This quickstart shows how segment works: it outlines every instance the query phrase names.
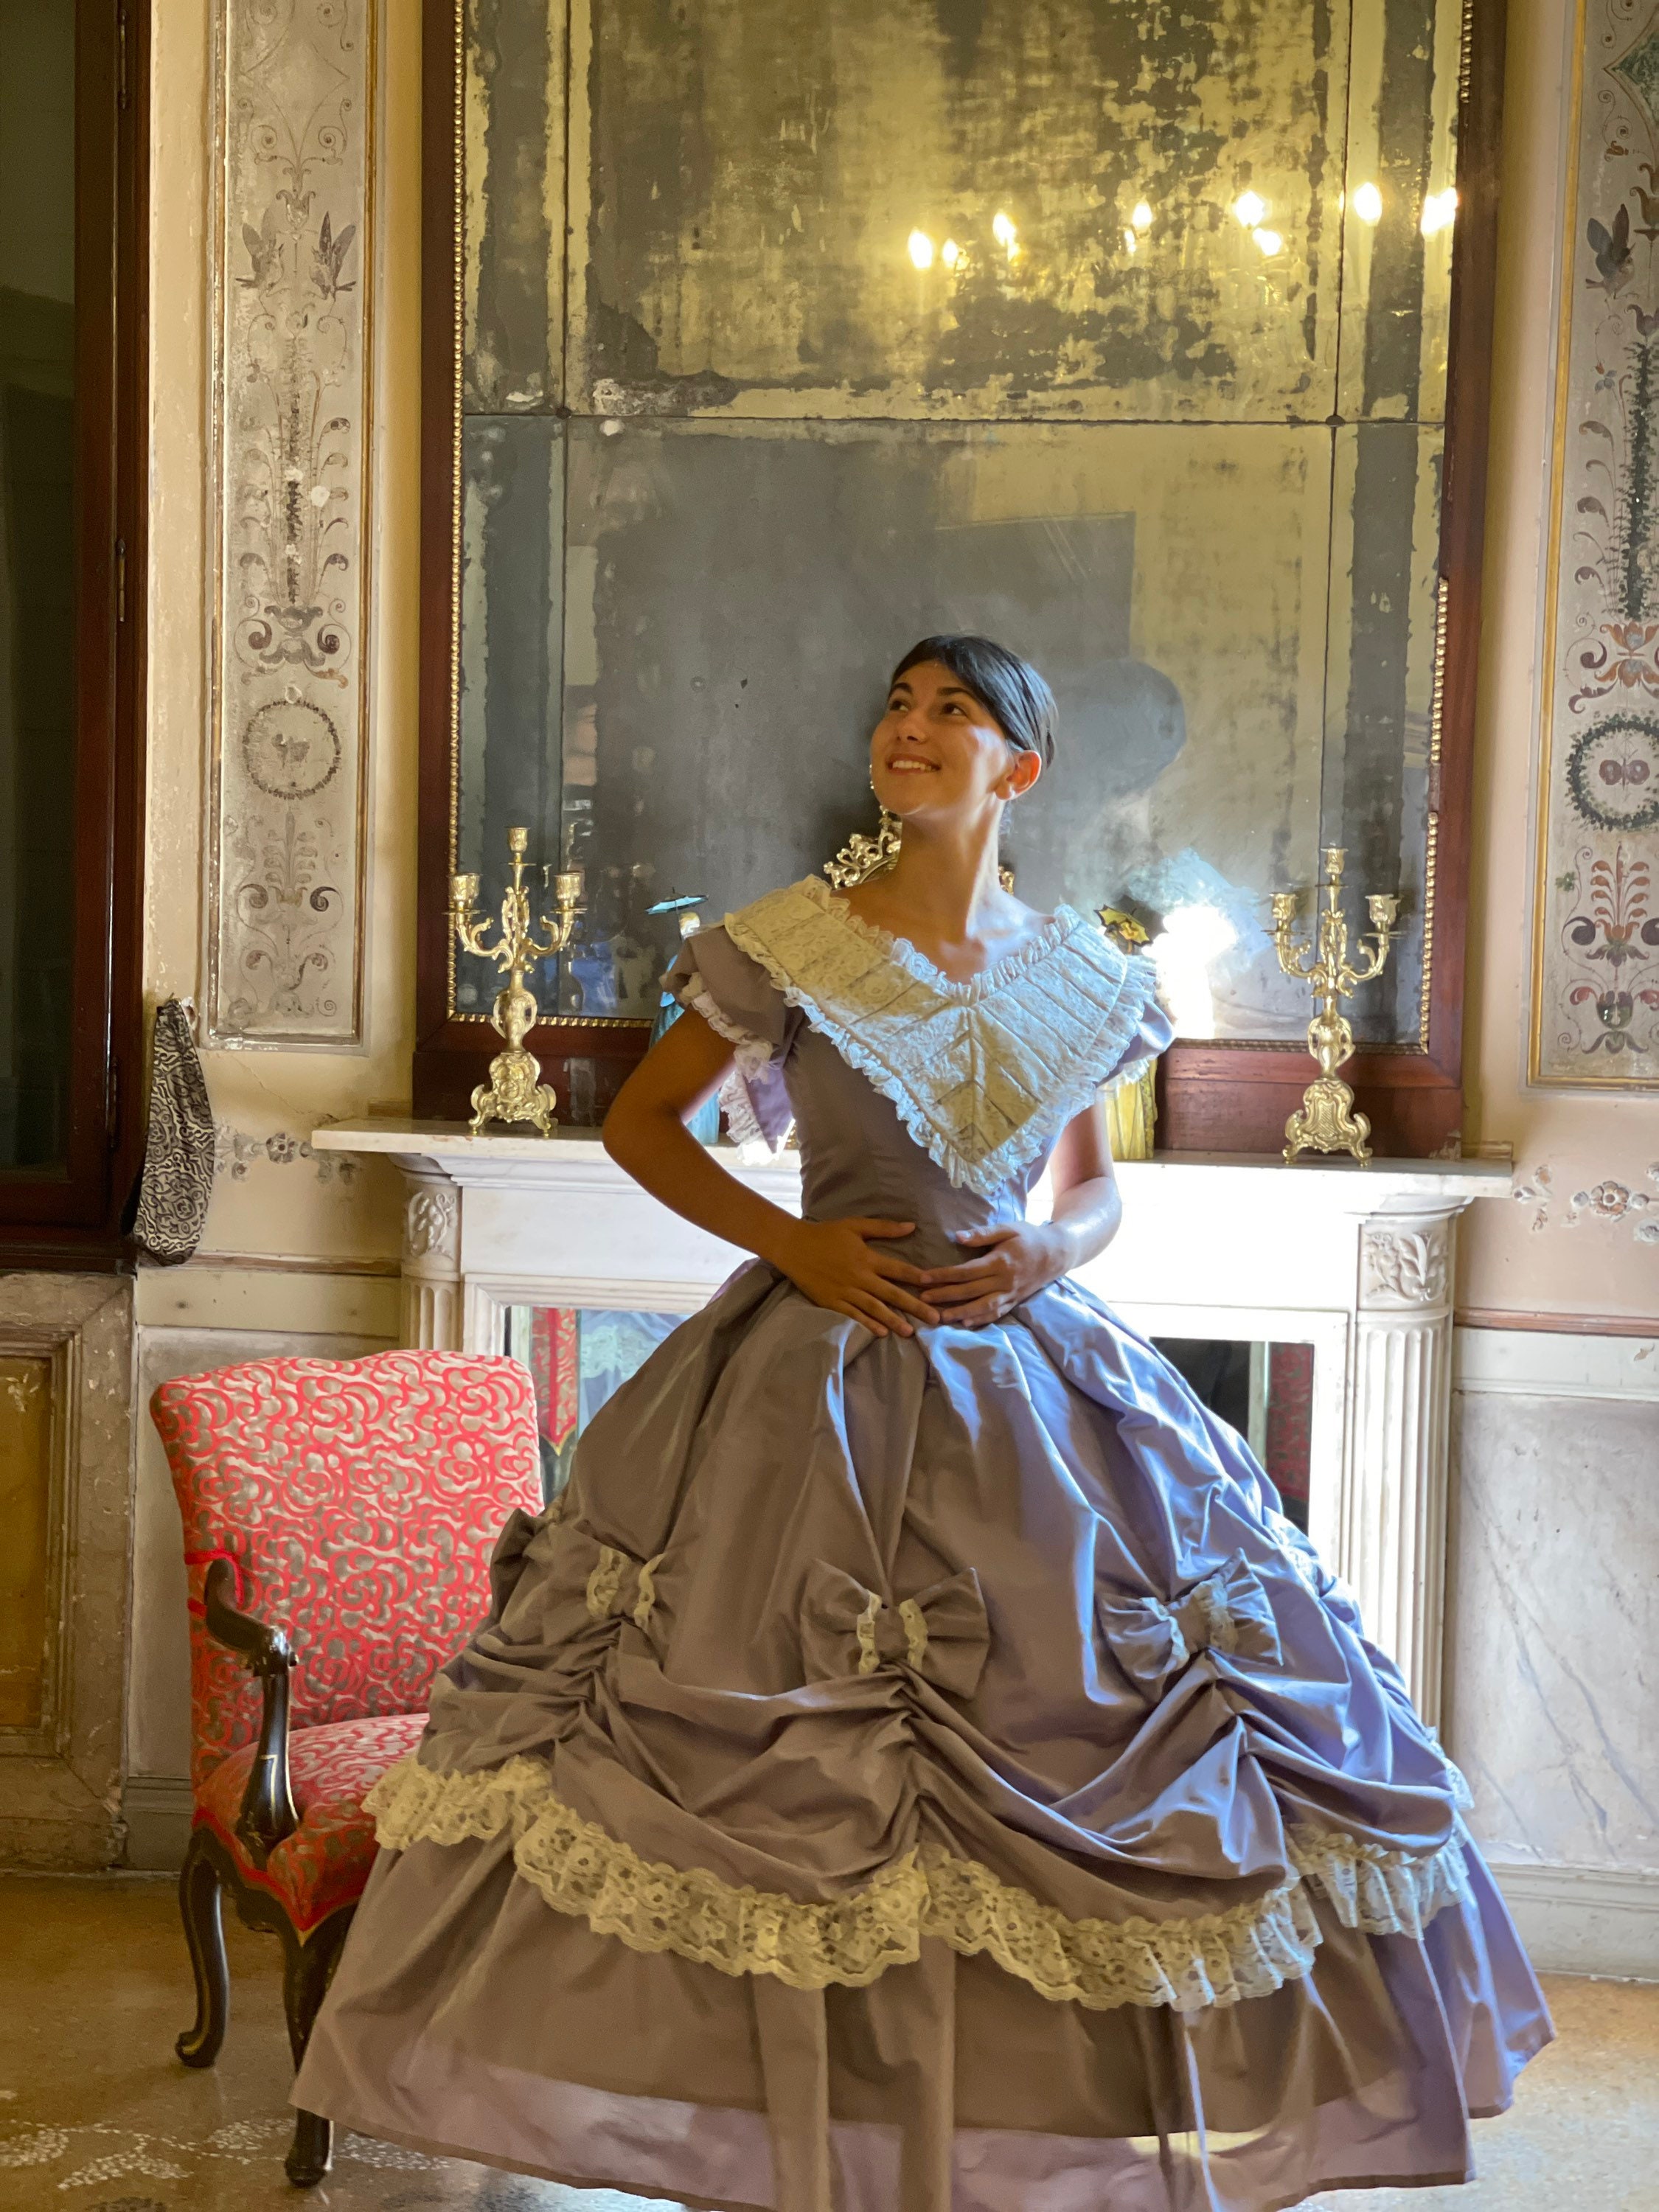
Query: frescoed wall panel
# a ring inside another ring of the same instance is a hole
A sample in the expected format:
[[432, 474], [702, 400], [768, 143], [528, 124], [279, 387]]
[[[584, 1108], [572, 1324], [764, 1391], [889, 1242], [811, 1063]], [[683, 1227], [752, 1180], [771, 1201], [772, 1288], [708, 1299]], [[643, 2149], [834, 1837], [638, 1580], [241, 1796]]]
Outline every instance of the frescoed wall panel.
[[217, 17], [214, 126], [220, 153], [214, 272], [214, 608], [208, 883], [209, 1035], [214, 1042], [246, 1046], [349, 1045], [361, 1039], [370, 521], [367, 510], [371, 396], [374, 49], [378, 0], [299, 0], [280, 11], [258, 0], [222, 0]]
[[1542, 707], [1530, 1074], [1542, 1083], [1622, 1086], [1659, 1079], [1659, 6], [1622, 0], [1583, 0], [1575, 118], [1577, 173], [1565, 235]]

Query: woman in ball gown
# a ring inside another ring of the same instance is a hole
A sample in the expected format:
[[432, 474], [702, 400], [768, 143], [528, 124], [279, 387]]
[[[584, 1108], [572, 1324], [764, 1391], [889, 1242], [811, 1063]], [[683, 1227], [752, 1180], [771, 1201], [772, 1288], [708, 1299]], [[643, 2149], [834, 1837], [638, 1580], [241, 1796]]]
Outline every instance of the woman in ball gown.
[[[843, 896], [813, 879], [774, 891], [689, 941], [673, 974], [687, 1012], [629, 1080], [605, 1127], [611, 1154], [665, 1205], [756, 1256], [606, 1404], [582, 1437], [568, 1490], [500, 1540], [491, 1615], [437, 1681], [422, 1744], [372, 1796], [382, 1849], [295, 2090], [295, 2103], [374, 2136], [690, 2205], [823, 2212], [1264, 2212], [1324, 2189], [1460, 2182], [1470, 2174], [1469, 2119], [1505, 2108], [1516, 2074], [1551, 2033], [1542, 1997], [1462, 1817], [1461, 1778], [1245, 1446], [1153, 1349], [1073, 1279], [1109, 1242], [1121, 1214], [1099, 1101], [1103, 1085], [1168, 1042], [1150, 969], [1074, 910], [1035, 915], [999, 884], [1001, 819], [1050, 763], [1053, 703], [1036, 672], [982, 638], [927, 639], [902, 660], [870, 746], [874, 790], [902, 825], [897, 863]], [[805, 1212], [799, 1221], [735, 1182], [683, 1123], [720, 1089], [742, 1130], [799, 1133]], [[1053, 1218], [1029, 1223], [1026, 1195], [1047, 1170]]]

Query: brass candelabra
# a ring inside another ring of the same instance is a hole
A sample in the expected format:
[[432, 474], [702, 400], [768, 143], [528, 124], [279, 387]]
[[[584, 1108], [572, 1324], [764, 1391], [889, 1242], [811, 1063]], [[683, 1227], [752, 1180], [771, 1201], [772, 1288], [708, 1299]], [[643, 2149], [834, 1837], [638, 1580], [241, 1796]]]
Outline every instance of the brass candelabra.
[[1323, 854], [1322, 903], [1316, 909], [1315, 938], [1303, 953], [1292, 942], [1298, 893], [1278, 892], [1272, 900], [1273, 937], [1279, 961], [1285, 974], [1310, 982], [1316, 1008], [1307, 1030], [1309, 1049], [1322, 1071], [1286, 1124], [1284, 1158], [1291, 1162], [1303, 1151], [1346, 1152], [1363, 1163], [1370, 1159], [1369, 1119], [1353, 1109], [1353, 1091], [1334, 1072], [1353, 1054], [1352, 1025], [1340, 1011], [1340, 1000], [1381, 974], [1386, 963], [1399, 901], [1395, 896], [1374, 894], [1366, 898], [1373, 941], [1353, 963], [1349, 959], [1347, 924], [1340, 903], [1345, 851], [1333, 847]]
[[[545, 1137], [557, 1126], [555, 1091], [540, 1080], [540, 1064], [523, 1042], [538, 1017], [538, 1001], [522, 980], [529, 966], [562, 951], [569, 942], [583, 891], [582, 873], [575, 869], [551, 876], [557, 915], [544, 914], [544, 942], [535, 938], [530, 890], [526, 888], [527, 830], [515, 827], [507, 831], [512, 878], [501, 902], [499, 938], [492, 946], [483, 941], [491, 922], [477, 913], [478, 874], [464, 872], [452, 877], [449, 918], [464, 951], [488, 960], [504, 971], [505, 981], [495, 1001], [490, 1020], [507, 1044], [489, 1064], [489, 1081], [473, 1090], [471, 1131], [477, 1135], [490, 1122], [532, 1125]], [[553, 872], [543, 868], [544, 884]]]

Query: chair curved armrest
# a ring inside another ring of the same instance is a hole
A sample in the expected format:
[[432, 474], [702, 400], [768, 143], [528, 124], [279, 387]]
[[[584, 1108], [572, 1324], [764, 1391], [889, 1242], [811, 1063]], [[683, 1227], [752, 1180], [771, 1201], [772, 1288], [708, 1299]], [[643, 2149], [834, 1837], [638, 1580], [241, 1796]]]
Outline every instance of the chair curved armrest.
[[255, 1866], [263, 1869], [272, 1850], [300, 1826], [292, 1796], [289, 1759], [289, 1674], [295, 1662], [292, 1647], [282, 1629], [240, 1611], [230, 1601], [234, 1571], [228, 1559], [217, 1559], [209, 1565], [204, 1583], [204, 1620], [210, 1635], [242, 1656], [263, 1688], [263, 1712], [256, 1753], [234, 1828]]

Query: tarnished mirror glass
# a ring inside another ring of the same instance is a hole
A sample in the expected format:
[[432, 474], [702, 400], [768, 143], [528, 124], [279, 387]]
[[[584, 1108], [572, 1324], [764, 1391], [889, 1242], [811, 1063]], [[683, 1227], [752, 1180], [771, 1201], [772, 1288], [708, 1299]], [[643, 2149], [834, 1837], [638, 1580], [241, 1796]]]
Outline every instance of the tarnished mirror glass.
[[[984, 629], [1042, 666], [1063, 708], [1058, 766], [1011, 819], [1011, 858], [1028, 900], [1130, 905], [1162, 933], [1183, 1035], [1297, 1040], [1308, 1002], [1280, 974], [1267, 934], [1269, 894], [1315, 881], [1322, 844], [1345, 844], [1354, 890], [1399, 893], [1401, 932], [1386, 981], [1354, 1002], [1362, 1037], [1418, 1041], [1431, 896], [1428, 817], [1461, 13], [1454, 0], [1146, 9], [1085, 0], [725, 0], [694, 9], [471, 0], [464, 87], [462, 510], [456, 863], [498, 890], [510, 823], [530, 828], [532, 858], [584, 868], [588, 898], [572, 949], [534, 988], [563, 1018], [649, 1017], [669, 934], [645, 909], [673, 894], [702, 894], [713, 915], [823, 862], [854, 828], [873, 826], [863, 750], [890, 662], [928, 629]], [[460, 961], [456, 1009], [483, 1012], [495, 977]]]

